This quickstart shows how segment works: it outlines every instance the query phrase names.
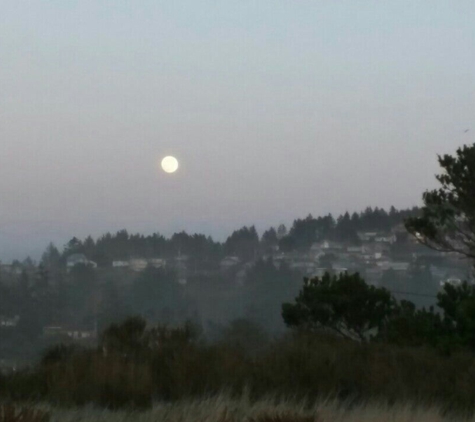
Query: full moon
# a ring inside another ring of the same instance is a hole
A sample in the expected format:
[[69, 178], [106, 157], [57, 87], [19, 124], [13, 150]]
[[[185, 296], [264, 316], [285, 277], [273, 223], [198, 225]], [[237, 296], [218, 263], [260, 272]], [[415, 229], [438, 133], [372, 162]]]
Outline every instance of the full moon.
[[161, 162], [161, 166], [163, 170], [167, 173], [175, 173], [179, 166], [178, 162], [176, 158], [172, 156], [166, 156]]

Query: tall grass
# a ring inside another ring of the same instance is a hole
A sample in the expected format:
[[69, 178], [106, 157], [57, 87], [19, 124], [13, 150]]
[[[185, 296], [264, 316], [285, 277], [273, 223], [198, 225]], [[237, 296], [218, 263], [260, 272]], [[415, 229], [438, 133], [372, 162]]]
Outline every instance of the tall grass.
[[403, 403], [392, 405], [386, 403], [366, 402], [355, 406], [345, 401], [333, 400], [302, 401], [280, 400], [271, 396], [255, 401], [251, 400], [245, 395], [235, 399], [218, 393], [218, 395], [197, 400], [186, 400], [170, 403], [158, 402], [150, 409], [144, 412], [120, 411], [114, 411], [96, 408], [91, 406], [73, 409], [64, 409], [47, 406], [40, 406], [44, 411], [48, 411], [51, 416], [50, 422], [205, 422], [387, 422], [475, 422], [475, 418], [445, 415], [438, 406], [417, 406], [412, 403]]
[[294, 334], [273, 342], [259, 354], [246, 354], [243, 350], [223, 344], [207, 345], [182, 336], [164, 336], [157, 347], [146, 347], [128, 355], [111, 350], [105, 356], [101, 350], [76, 350], [69, 353], [52, 354], [39, 365], [30, 370], [0, 378], [0, 395], [5, 399], [41, 401], [63, 406], [93, 405], [109, 408], [151, 409], [153, 402], [201, 399], [226, 391], [229, 398], [240, 397], [245, 390], [251, 403], [262, 400], [270, 394], [277, 398], [300, 400], [332, 397], [356, 405], [375, 400], [382, 403], [397, 403], [416, 402], [422, 405], [434, 406], [446, 412], [470, 413], [475, 409], [475, 360], [472, 354], [460, 352], [449, 357], [438, 354], [435, 350], [418, 348], [401, 348], [379, 344], [362, 344], [324, 336]]

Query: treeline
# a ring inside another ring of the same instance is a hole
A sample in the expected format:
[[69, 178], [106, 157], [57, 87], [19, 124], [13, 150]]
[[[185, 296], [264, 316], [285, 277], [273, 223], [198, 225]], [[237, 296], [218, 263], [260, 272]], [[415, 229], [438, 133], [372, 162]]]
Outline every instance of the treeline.
[[306, 250], [315, 242], [323, 240], [333, 240], [358, 244], [359, 240], [357, 234], [360, 230], [386, 233], [409, 217], [418, 215], [418, 208], [403, 210], [397, 210], [392, 206], [389, 211], [376, 207], [369, 207], [361, 213], [347, 213], [335, 218], [331, 215], [316, 217], [310, 215], [303, 219], [295, 219], [289, 231], [284, 224], [276, 228], [272, 227], [259, 236], [254, 226], [241, 228], [235, 231], [222, 243], [202, 234], [189, 234], [185, 232], [176, 233], [168, 239], [157, 232], [151, 235], [131, 234], [124, 229], [114, 234], [107, 233], [95, 240], [90, 235], [83, 240], [73, 237], [60, 252], [52, 243], [48, 246], [41, 260], [42, 264], [48, 268], [64, 265], [68, 256], [75, 253], [82, 253], [100, 266], [110, 266], [114, 260], [125, 260], [136, 257], [147, 258], [163, 257], [168, 258], [184, 255], [195, 258], [198, 266], [213, 267], [225, 256], [234, 255], [246, 262], [273, 251], [278, 247], [281, 251]]
[[315, 242], [326, 240], [331, 240], [343, 242], [347, 242], [357, 245], [360, 243], [358, 232], [371, 232], [388, 233], [393, 228], [403, 223], [407, 218], [417, 216], [420, 211], [417, 207], [410, 209], [397, 211], [394, 207], [390, 208], [389, 212], [378, 207], [374, 208], [369, 207], [361, 213], [346, 213], [340, 216], [335, 220], [331, 214], [322, 217], [314, 218], [311, 214], [304, 219], [299, 219], [295, 220], [289, 232], [286, 236], [282, 237], [279, 243], [280, 249], [285, 251], [294, 250], [306, 250]]
[[15, 359], [22, 362], [30, 360], [51, 341], [44, 333], [44, 328], [53, 326], [86, 331], [105, 328], [110, 323], [119, 321], [128, 315], [141, 315], [152, 323], [178, 324], [190, 318], [203, 324], [206, 329], [213, 330], [216, 324], [240, 317], [247, 317], [270, 332], [282, 332], [285, 326], [280, 316], [281, 302], [292, 299], [298, 291], [301, 281], [299, 273], [290, 270], [285, 264], [276, 269], [271, 260], [258, 260], [243, 276], [243, 285], [238, 285], [224, 274], [189, 276], [187, 286], [180, 285], [177, 272], [170, 268], [155, 268], [151, 266], [140, 272], [97, 271], [87, 265], [76, 265], [68, 271], [49, 271], [39, 266], [33, 274], [23, 273], [17, 282], [7, 286], [0, 283], [0, 315], [20, 318], [16, 327], [0, 327], [0, 359]]

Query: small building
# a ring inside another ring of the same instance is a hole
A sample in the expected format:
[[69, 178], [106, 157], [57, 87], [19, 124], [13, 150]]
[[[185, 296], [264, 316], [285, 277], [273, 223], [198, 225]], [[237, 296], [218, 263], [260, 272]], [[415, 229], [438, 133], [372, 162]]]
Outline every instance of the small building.
[[330, 251], [340, 251], [344, 248], [342, 244], [338, 242], [325, 240], [325, 241], [322, 242], [321, 247], [322, 250], [327, 252]]
[[126, 261], [117, 260], [112, 262], [112, 267], [115, 268], [124, 268], [129, 267], [129, 263], [130, 262]]
[[382, 236], [378, 236], [374, 238], [375, 242], [380, 243], [385, 243], [392, 244], [396, 242], [397, 240], [397, 238], [395, 234], [391, 234], [393, 235]]
[[361, 241], [366, 242], [370, 242], [374, 241], [378, 234], [377, 232], [357, 232], [357, 235], [360, 240]]
[[409, 267], [410, 267], [410, 263], [406, 262], [392, 262], [394, 263], [390, 263], [389, 268], [395, 271], [405, 272], [408, 271]]
[[382, 261], [377, 263], [378, 267], [382, 270], [384, 271], [389, 270], [393, 270], [397, 272], [405, 272], [409, 270], [410, 264], [409, 262], [396, 262], [386, 261]]
[[46, 337], [54, 337], [67, 335], [66, 331], [60, 326], [45, 326], [47, 327], [43, 327], [43, 335]]
[[139, 272], [144, 270], [147, 268], [148, 264], [147, 260], [139, 258], [129, 259], [129, 268], [134, 271]]
[[97, 268], [97, 263], [94, 262], [89, 260], [88, 259], [84, 254], [79, 253], [75, 253], [67, 257], [67, 260], [66, 265], [68, 269], [70, 269], [76, 265], [84, 265], [89, 266], [93, 268]]
[[450, 277], [445, 280], [440, 281], [440, 285], [442, 288], [445, 284], [449, 284], [455, 287], [459, 286], [463, 283], [462, 279], [455, 277]]
[[378, 243], [374, 243], [371, 248], [367, 248], [371, 250], [371, 252], [377, 253], [388, 254], [391, 252], [391, 244], [389, 243], [384, 243], [380, 242]]
[[322, 243], [316, 242], [312, 244], [309, 250], [310, 253], [318, 255], [324, 253], [322, 252], [323, 246], [322, 248]]
[[17, 265], [13, 265], [3, 264], [4, 265], [0, 265], [0, 269], [3, 273], [8, 274], [16, 275], [20, 275], [22, 272], [23, 271], [21, 267]]
[[400, 223], [392, 228], [391, 232], [396, 235], [399, 234], [406, 234], [408, 233], [406, 228], [404, 224], [405, 223]]
[[317, 266], [315, 262], [302, 260], [295, 260], [290, 263], [290, 269], [298, 271], [306, 275], [308, 275], [312, 274], [315, 270], [316, 266]]
[[92, 339], [96, 338], [96, 332], [92, 330], [67, 330], [66, 333], [69, 338], [76, 340], [83, 340]]
[[220, 265], [221, 270], [226, 271], [236, 266], [240, 263], [240, 259], [238, 257], [234, 256], [227, 256], [221, 260]]
[[157, 258], [152, 258], [148, 260], [149, 265], [150, 265], [155, 268], [162, 268], [166, 266], [166, 261], [165, 259]]
[[347, 247], [347, 252], [353, 254], [363, 254], [366, 252], [366, 248], [363, 246], [351, 246]]
[[17, 326], [19, 322], [20, 318], [17, 314], [16, 316], [12, 317], [10, 317], [0, 316], [0, 327], [11, 328], [13, 328]]
[[86, 256], [83, 254], [77, 253], [71, 255], [67, 257], [67, 267], [71, 268], [72, 267], [80, 264], [87, 265], [89, 261], [88, 260]]
[[72, 328], [65, 328], [61, 326], [47, 326], [43, 328], [43, 335], [46, 337], [60, 337], [64, 338], [68, 337], [74, 340], [84, 340], [93, 339], [97, 338], [97, 334], [96, 330], [87, 330]]

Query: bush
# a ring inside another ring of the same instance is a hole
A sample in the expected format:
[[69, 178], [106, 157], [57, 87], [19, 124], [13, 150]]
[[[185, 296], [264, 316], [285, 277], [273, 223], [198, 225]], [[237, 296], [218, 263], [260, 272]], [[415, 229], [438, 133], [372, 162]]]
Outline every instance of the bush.
[[12, 405], [8, 404], [0, 405], [0, 422], [48, 422], [50, 419], [50, 414], [46, 412], [36, 409], [29, 407], [24, 407], [20, 409]]
[[285, 322], [289, 327], [302, 327], [308, 330], [329, 330], [343, 337], [363, 341], [367, 340], [371, 331], [380, 330], [392, 313], [395, 303], [388, 290], [368, 285], [357, 273], [353, 274], [345, 273], [335, 277], [327, 273], [322, 276], [304, 280], [304, 286], [295, 300], [295, 304], [287, 303], [282, 304], [282, 315]]
[[101, 350], [80, 350], [63, 359], [51, 359], [47, 365], [39, 365], [31, 370], [4, 376], [0, 383], [2, 397], [20, 400], [41, 400], [63, 405], [75, 406], [91, 403], [110, 408], [128, 408], [143, 409], [151, 406], [155, 399], [173, 401], [189, 398], [202, 398], [225, 391], [234, 398], [247, 390], [252, 401], [273, 395], [282, 398], [320, 398], [337, 397], [356, 401], [379, 400], [390, 403], [397, 401], [416, 401], [421, 404], [434, 404], [445, 409], [475, 411], [475, 358], [470, 352], [456, 351], [449, 357], [443, 356], [434, 349], [394, 346], [377, 343], [360, 343], [326, 334], [294, 332], [271, 342], [267, 348], [254, 355], [247, 354], [233, 344], [206, 344], [198, 341], [189, 327], [168, 328], [159, 327], [144, 331], [140, 358], [125, 356], [119, 351], [112, 351], [105, 356]]
[[42, 354], [40, 362], [40, 365], [48, 365], [64, 361], [72, 357], [76, 353], [78, 353], [81, 349], [77, 345], [73, 344], [68, 345], [61, 343], [61, 344], [53, 346], [45, 350]]

